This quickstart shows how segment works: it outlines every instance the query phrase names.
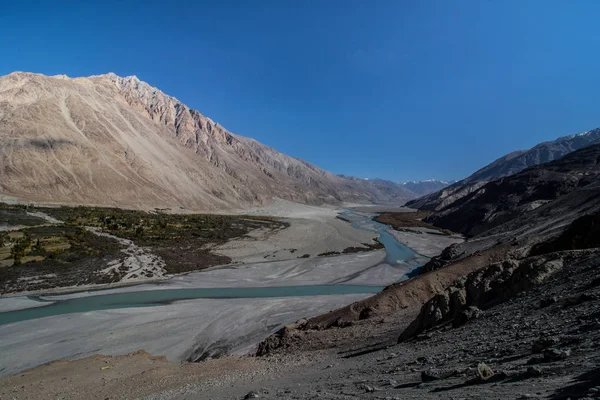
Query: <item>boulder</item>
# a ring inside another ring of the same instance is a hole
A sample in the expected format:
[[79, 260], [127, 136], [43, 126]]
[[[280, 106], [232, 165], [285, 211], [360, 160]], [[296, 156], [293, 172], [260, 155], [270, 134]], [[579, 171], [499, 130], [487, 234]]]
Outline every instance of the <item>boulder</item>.
[[549, 348], [544, 351], [543, 356], [544, 354], [544, 359], [542, 359], [546, 362], [551, 362], [563, 360], [570, 356], [570, 350], [562, 350], [554, 348]]
[[563, 260], [559, 253], [552, 253], [547, 255], [532, 257], [519, 261], [511, 259], [489, 265], [456, 280], [454, 285], [433, 297], [423, 305], [417, 318], [403, 331], [398, 340], [400, 342], [408, 340], [424, 331], [454, 319], [453, 326], [457, 327], [481, 315], [481, 309], [485, 309], [502, 302], [545, 281], [563, 267]]
[[271, 353], [276, 350], [283, 347], [288, 347], [295, 341], [296, 341], [303, 330], [307, 325], [308, 321], [304, 318], [294, 323], [286, 325], [278, 331], [268, 337], [259, 344], [257, 349], [256, 356], [264, 356]]
[[553, 346], [557, 345], [559, 343], [559, 339], [558, 339], [554, 337], [548, 337], [544, 338], [541, 338], [535, 341], [532, 346], [532, 352], [535, 353], [541, 353], [546, 349]]
[[476, 373], [476, 377], [479, 381], [483, 382], [488, 380], [494, 376], [494, 372], [493, 371], [487, 364], [483, 363], [479, 363], [477, 366]]
[[453, 321], [452, 326], [455, 328], [459, 327], [467, 323], [468, 321], [479, 318], [483, 313], [480, 309], [474, 306], [468, 306], [466, 309], [462, 310], [459, 314]]

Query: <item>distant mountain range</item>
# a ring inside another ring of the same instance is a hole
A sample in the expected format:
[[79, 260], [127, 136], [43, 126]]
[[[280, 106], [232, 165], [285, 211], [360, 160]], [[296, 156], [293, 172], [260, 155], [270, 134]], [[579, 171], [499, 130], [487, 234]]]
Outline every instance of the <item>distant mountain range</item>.
[[252, 139], [234, 134], [181, 102], [133, 76], [123, 78], [111, 73], [97, 76], [74, 78], [17, 72], [0, 78], [0, 198], [35, 202], [97, 205], [141, 208], [164, 207], [181, 207], [193, 210], [221, 210], [236, 209], [268, 203], [274, 197], [310, 204], [353, 202], [357, 203], [400, 204], [423, 193], [426, 189], [378, 180], [367, 180], [337, 176], [303, 160], [287, 156]]
[[457, 181], [441, 181], [433, 179], [421, 181], [396, 182], [375, 178], [357, 178], [340, 174], [339, 177], [355, 181], [356, 180], [361, 180], [365, 182], [371, 182], [374, 186], [378, 187], [382, 190], [386, 190], [382, 188], [387, 188], [392, 191], [398, 191], [412, 198], [423, 196], [441, 189]]
[[569, 153], [590, 145], [600, 143], [600, 127], [593, 130], [578, 134], [561, 137], [555, 140], [541, 143], [528, 150], [515, 151], [498, 159], [477, 171], [468, 177], [445, 188], [417, 199], [407, 202], [407, 206], [424, 210], [439, 211], [447, 207], [478, 190], [488, 182], [520, 172], [529, 167], [552, 161], [560, 158]]
[[435, 192], [448, 186], [456, 182], [457, 181], [442, 181], [431, 179], [432, 180], [419, 181], [415, 181], [403, 182], [402, 185], [416, 195], [419, 196], [427, 195], [427, 194]]

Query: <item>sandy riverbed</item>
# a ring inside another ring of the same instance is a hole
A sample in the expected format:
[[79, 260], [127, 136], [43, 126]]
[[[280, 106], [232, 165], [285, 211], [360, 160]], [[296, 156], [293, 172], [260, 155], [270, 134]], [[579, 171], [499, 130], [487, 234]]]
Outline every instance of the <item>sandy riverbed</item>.
[[143, 349], [153, 354], [166, 356], [169, 361], [184, 361], [194, 354], [199, 355], [206, 352], [212, 354], [245, 354], [253, 351], [256, 344], [280, 325], [308, 316], [315, 315], [367, 297], [368, 294], [356, 295], [346, 295], [253, 299], [206, 299], [181, 301], [161, 306], [98, 311], [61, 315], [0, 326], [0, 353], [2, 357], [0, 364], [0, 375], [5, 376], [58, 359], [75, 359], [98, 353], [114, 355], [123, 354]]
[[285, 218], [290, 224], [289, 228], [273, 233], [267, 230], [256, 230], [243, 238], [234, 240], [215, 248], [216, 252], [230, 257], [236, 262], [250, 263], [255, 262], [293, 259], [307, 254], [313, 257], [323, 253], [335, 251], [341, 252], [348, 247], [363, 247], [364, 243], [373, 244], [377, 234], [371, 232], [354, 229], [348, 222], [335, 218], [341, 210], [331, 207], [321, 207], [304, 205], [280, 199], [276, 199], [272, 204], [265, 207], [243, 211], [243, 214], [254, 215], [265, 215]]

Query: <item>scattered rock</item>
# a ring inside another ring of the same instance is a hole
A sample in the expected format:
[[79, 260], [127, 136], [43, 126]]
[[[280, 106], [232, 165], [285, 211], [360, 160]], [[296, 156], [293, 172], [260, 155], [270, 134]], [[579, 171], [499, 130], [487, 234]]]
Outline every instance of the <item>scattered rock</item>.
[[434, 369], [428, 369], [430, 370], [422, 371], [421, 374], [421, 378], [422, 382], [428, 382], [436, 380], [445, 379], [453, 376], [457, 374], [455, 370], [447, 371], [442, 371]]
[[453, 320], [452, 326], [455, 328], [459, 327], [467, 323], [468, 321], [479, 318], [483, 313], [478, 307], [474, 306], [470, 306], [465, 309], [461, 311], [459, 315]]
[[370, 393], [374, 392], [375, 390], [375, 388], [371, 386], [368, 385], [364, 385], [364, 388], [365, 392]]
[[298, 340], [298, 336], [302, 333], [308, 322], [306, 319], [303, 318], [294, 323], [286, 325], [278, 331], [268, 337], [259, 344], [257, 349], [256, 356], [265, 356], [280, 348], [290, 346], [294, 341]]
[[541, 352], [548, 348], [556, 345], [560, 342], [558, 338], [552, 337], [548, 337], [546, 338], [542, 338], [535, 341], [532, 346], [532, 352], [535, 353], [543, 353]]
[[544, 351], [544, 361], [549, 362], [563, 360], [570, 356], [570, 350], [562, 350], [554, 348], [549, 348]]
[[541, 376], [543, 373], [541, 369], [541, 368], [535, 366], [531, 366], [529, 367], [528, 367], [525, 373], [525, 377], [528, 378], [532, 378]]
[[420, 341], [424, 341], [432, 338], [434, 336], [430, 333], [425, 333], [427, 334], [422, 334], [418, 335], [415, 337], [415, 341], [419, 342]]
[[244, 398], [245, 400], [250, 399], [259, 398], [259, 394], [257, 392], [253, 391], [252, 391], [248, 393], [247, 393]]
[[486, 364], [484, 363], [480, 363], [477, 365], [476, 376], [478, 380], [483, 382], [488, 380], [495, 375], [494, 374], [493, 370]]

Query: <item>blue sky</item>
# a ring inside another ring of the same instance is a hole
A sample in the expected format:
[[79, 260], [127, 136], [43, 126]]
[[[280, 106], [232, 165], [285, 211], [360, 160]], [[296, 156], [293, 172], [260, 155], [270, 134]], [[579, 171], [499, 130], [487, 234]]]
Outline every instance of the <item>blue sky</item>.
[[321, 1], [264, 0], [242, 1], [141, 1], [55, 2], [0, 0], [0, 75], [17, 70], [82, 77], [111, 71], [123, 76], [135, 75], [212, 118], [233, 132], [249, 136], [293, 156], [303, 158], [333, 172], [365, 177], [379, 177], [397, 181], [428, 178], [459, 179], [503, 154], [561, 136], [600, 127], [600, 90], [599, 67], [600, 31], [597, 27], [600, 1], [505, 0]]

